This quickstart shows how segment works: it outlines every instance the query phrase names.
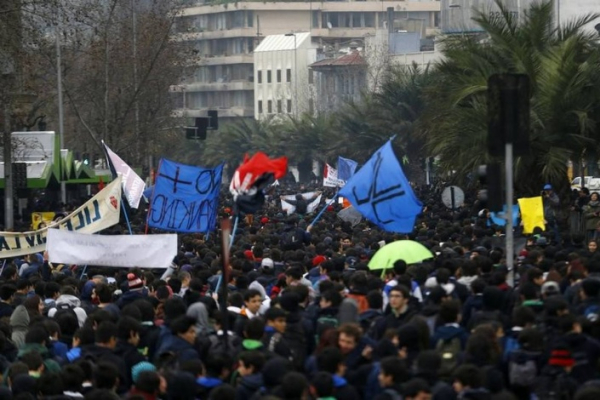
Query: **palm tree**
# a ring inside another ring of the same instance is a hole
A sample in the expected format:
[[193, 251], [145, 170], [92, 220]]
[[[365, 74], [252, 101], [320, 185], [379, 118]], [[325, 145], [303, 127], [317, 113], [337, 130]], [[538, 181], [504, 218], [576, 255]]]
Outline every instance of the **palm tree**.
[[213, 165], [221, 162], [225, 162], [232, 167], [231, 172], [242, 162], [245, 154], [251, 154], [261, 151], [272, 157], [282, 155], [280, 144], [280, 123], [273, 119], [257, 120], [245, 118], [239, 118], [233, 122], [225, 125], [218, 133], [210, 136], [206, 141], [203, 155], [205, 163]]
[[336, 129], [336, 120], [331, 114], [321, 113], [314, 115], [306, 113], [298, 117], [290, 116], [284, 120], [281, 129], [281, 143], [289, 160], [290, 164], [297, 167], [300, 177], [300, 181], [305, 181], [310, 180], [313, 176], [312, 171], [313, 161], [323, 162], [327, 162], [327, 155], [326, 151], [327, 147], [328, 136], [333, 134]]
[[529, 75], [531, 83], [531, 115], [530, 131], [531, 155], [516, 159], [516, 188], [526, 195], [538, 193], [543, 182], [550, 181], [559, 186], [567, 186], [567, 159], [577, 157], [586, 149], [595, 152], [599, 135], [597, 124], [600, 101], [600, 52], [594, 37], [580, 28], [595, 19], [597, 15], [587, 15], [559, 28], [555, 26], [551, 1], [533, 4], [521, 19], [514, 16], [497, 0], [500, 14], [488, 15], [479, 11], [475, 20], [485, 32], [484, 37], [470, 35], [446, 38], [443, 42], [444, 58], [437, 66], [434, 82], [428, 89], [429, 106], [420, 121], [420, 132], [427, 142], [430, 153], [441, 156], [441, 165], [447, 170], [455, 170], [464, 175], [474, 170], [477, 165], [489, 161], [486, 144], [487, 134], [487, 80], [493, 73], [521, 73]]

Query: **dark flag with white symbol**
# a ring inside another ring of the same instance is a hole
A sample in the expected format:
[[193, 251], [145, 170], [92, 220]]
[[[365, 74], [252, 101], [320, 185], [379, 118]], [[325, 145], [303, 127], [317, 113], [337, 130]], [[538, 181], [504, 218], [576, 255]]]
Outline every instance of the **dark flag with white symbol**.
[[163, 159], [160, 163], [155, 185], [153, 190], [148, 217], [148, 226], [169, 231], [192, 233], [207, 232], [215, 229], [223, 165], [212, 168], [206, 168], [186, 165]]
[[343, 188], [339, 191], [339, 195], [349, 200], [356, 210], [369, 220], [385, 231], [400, 233], [408, 233], [413, 230], [416, 217], [422, 211], [422, 204], [415, 195], [392, 149], [391, 140], [384, 144], [357, 173], [353, 175]]

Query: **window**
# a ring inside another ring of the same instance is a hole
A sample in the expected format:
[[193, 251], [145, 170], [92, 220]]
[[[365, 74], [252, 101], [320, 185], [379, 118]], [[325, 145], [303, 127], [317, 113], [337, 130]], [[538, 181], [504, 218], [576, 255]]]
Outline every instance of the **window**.
[[291, 82], [291, 69], [288, 68], [286, 71], [286, 82]]
[[314, 72], [311, 68], [309, 71], [308, 80], [309, 85], [314, 83]]
[[253, 19], [254, 21], [253, 11], [246, 11], [247, 19], [247, 27], [253, 27]]
[[257, 72], [257, 83], [260, 84], [262, 83], [262, 72], [263, 71], [259, 70]]
[[272, 102], [273, 101], [269, 100], [267, 102], [267, 113], [270, 114], [272, 113]]
[[259, 100], [258, 103], [258, 114], [262, 114], [263, 112], [263, 105], [262, 100]]
[[288, 113], [292, 113], [292, 101], [293, 100], [289, 99], [287, 101], [287, 111]]
[[277, 100], [277, 113], [280, 114], [282, 113], [282, 100]]
[[267, 72], [267, 83], [271, 83], [272, 79], [271, 72], [273, 71], [269, 70]]
[[309, 100], [309, 114], [312, 115], [314, 114], [314, 101], [311, 97]]
[[276, 82], [279, 83], [281, 82], [281, 70], [278, 69], [276, 72]]

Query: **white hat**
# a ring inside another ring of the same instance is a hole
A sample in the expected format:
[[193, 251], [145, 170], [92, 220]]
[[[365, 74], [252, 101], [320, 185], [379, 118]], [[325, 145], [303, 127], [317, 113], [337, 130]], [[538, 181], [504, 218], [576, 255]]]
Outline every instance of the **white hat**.
[[268, 258], [264, 258], [261, 262], [261, 267], [264, 268], [269, 269], [273, 269], [274, 267], [274, 263], [272, 259]]

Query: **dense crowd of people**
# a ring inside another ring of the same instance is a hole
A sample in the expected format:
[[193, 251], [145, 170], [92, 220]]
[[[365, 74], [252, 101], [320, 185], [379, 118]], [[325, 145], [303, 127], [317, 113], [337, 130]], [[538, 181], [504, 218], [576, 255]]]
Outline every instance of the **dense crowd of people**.
[[[600, 258], [594, 232], [571, 235], [560, 228], [556, 198], [545, 201], [553, 217], [546, 232], [538, 228], [517, 251], [514, 271], [506, 268], [501, 227], [495, 226], [476, 202], [452, 212], [439, 203], [439, 193], [425, 188], [416, 194], [426, 203], [413, 232], [405, 236], [383, 232], [364, 220], [354, 226], [336, 216], [342, 205], [331, 203], [316, 224], [307, 212], [307, 202], [297, 197], [295, 214], [287, 215], [281, 210], [280, 195], [309, 191], [305, 188], [278, 188], [258, 214], [241, 217], [233, 239], [227, 282], [223, 282], [221, 242], [217, 232], [209, 235], [180, 235], [180, 252], [167, 271], [52, 265], [42, 253], [6, 261], [0, 275], [0, 399], [166, 399], [173, 400], [312, 399], [441, 400], [464, 399], [600, 399]], [[426, 246], [435, 257], [409, 266], [400, 255], [390, 268], [371, 270], [367, 263], [382, 246], [400, 239], [416, 240]], [[590, 218], [589, 231], [595, 231], [600, 215], [597, 193], [587, 202], [584, 195], [574, 197], [573, 207]], [[221, 285], [227, 285], [227, 308], [219, 307], [219, 291]], [[230, 215], [234, 206], [224, 197], [220, 215]]]

